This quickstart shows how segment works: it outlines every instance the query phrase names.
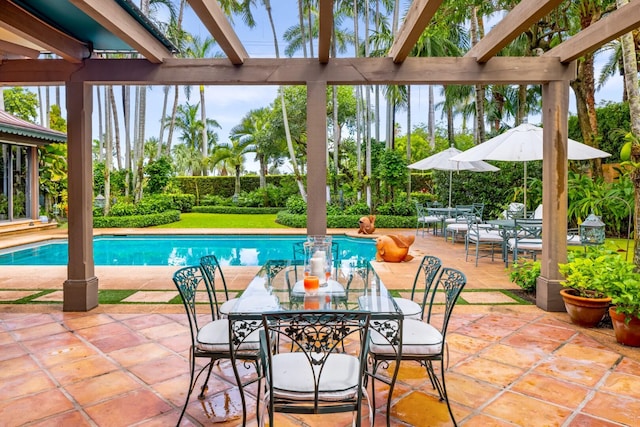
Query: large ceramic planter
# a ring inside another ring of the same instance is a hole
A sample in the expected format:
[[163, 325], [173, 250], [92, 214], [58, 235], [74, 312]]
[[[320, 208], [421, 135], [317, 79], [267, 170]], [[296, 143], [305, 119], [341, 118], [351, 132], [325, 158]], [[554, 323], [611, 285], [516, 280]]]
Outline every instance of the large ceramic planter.
[[611, 297], [601, 298], [587, 298], [578, 296], [576, 291], [572, 289], [562, 289], [560, 293], [564, 301], [566, 310], [569, 315], [572, 322], [577, 325], [584, 327], [595, 327], [601, 321], [611, 302]]
[[636, 318], [632, 318], [629, 322], [625, 322], [625, 314], [617, 314], [615, 306], [613, 306], [608, 310], [611, 318], [617, 342], [627, 346], [640, 347], [640, 319]]

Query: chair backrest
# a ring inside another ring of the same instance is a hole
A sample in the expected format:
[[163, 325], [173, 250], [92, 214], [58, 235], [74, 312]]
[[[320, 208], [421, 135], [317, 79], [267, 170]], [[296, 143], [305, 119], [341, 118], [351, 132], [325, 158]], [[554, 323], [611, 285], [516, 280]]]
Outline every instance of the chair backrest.
[[524, 218], [524, 204], [516, 202], [512, 202], [503, 213], [504, 219], [509, 219]]
[[[441, 271], [439, 276], [433, 289], [434, 295], [439, 290], [444, 291], [445, 301], [445, 310], [440, 331], [443, 337], [445, 337], [450, 317], [454, 307], [467, 281], [466, 277], [463, 273], [456, 269], [444, 267]], [[431, 323], [432, 308], [434, 304], [435, 298], [432, 298], [429, 306], [426, 322]]]
[[[313, 378], [313, 392], [303, 398], [295, 399], [298, 404], [313, 407], [315, 413], [320, 412], [318, 407], [330, 404], [320, 399], [323, 393], [342, 392], [346, 390], [331, 390], [332, 384], [328, 377], [337, 375], [327, 363], [331, 355], [342, 356], [345, 349], [359, 359], [359, 381], [357, 393], [357, 402], [362, 400], [362, 383], [366, 366], [369, 322], [371, 316], [370, 312], [354, 311], [279, 311], [262, 314], [262, 324], [260, 354], [267, 386], [270, 390], [269, 396], [273, 396], [273, 356], [281, 351], [301, 354], [296, 359], [297, 364], [290, 369], [291, 376], [288, 380], [295, 395], [296, 380]], [[287, 407], [288, 411], [295, 412], [292, 405]], [[277, 411], [277, 405], [268, 405]], [[337, 412], [329, 410], [325, 412]]]
[[442, 265], [441, 260], [437, 257], [429, 255], [423, 256], [423, 258], [415, 276], [411, 296], [411, 300], [413, 300], [416, 293], [422, 290], [423, 292], [421, 304], [422, 311], [421, 314], [421, 318], [424, 314], [424, 311], [427, 299], [433, 296], [430, 291], [436, 276]]
[[519, 218], [515, 220], [516, 236], [517, 239], [540, 239], [542, 236], [542, 219]]
[[[209, 286], [215, 291], [219, 289], [219, 285], [221, 284], [226, 298], [227, 300], [229, 298], [228, 293], [226, 282], [221, 268], [216, 256], [212, 254], [211, 255], [207, 255], [200, 258], [200, 265], [204, 274], [205, 278], [209, 283]], [[216, 276], [219, 279], [216, 285]], [[216, 302], [217, 304], [217, 297]], [[215, 292], [214, 295], [215, 298]]]
[[420, 203], [416, 201], [414, 203], [415, 205], [417, 217], [420, 218], [425, 216], [425, 207]]
[[485, 203], [473, 203], [473, 214], [475, 215], [476, 219], [477, 222], [481, 222], [483, 218], [484, 204]]
[[542, 219], [543, 215], [543, 205], [541, 204], [539, 204], [533, 213], [530, 218], [533, 219]]
[[213, 292], [205, 279], [200, 266], [187, 266], [176, 271], [173, 276], [173, 280], [177, 288], [183, 302], [187, 314], [192, 337], [192, 344], [195, 345], [196, 341], [197, 333], [199, 329], [198, 316], [196, 309], [196, 303], [200, 301], [197, 299], [199, 284], [204, 283], [207, 292], [211, 315], [211, 320], [215, 320], [218, 315], [214, 306], [214, 300], [212, 296]]

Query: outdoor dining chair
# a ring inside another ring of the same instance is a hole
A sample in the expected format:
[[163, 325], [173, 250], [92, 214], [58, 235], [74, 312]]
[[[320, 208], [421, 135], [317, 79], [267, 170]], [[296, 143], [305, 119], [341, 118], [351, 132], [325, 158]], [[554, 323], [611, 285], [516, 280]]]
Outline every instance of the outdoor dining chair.
[[[477, 268], [479, 258], [490, 256], [493, 262], [495, 249], [497, 246], [501, 252], [505, 239], [503, 234], [499, 229], [486, 227], [476, 221], [474, 216], [468, 219], [468, 228], [466, 236], [465, 249], [465, 261], [468, 261], [468, 257], [471, 250], [473, 249], [475, 253], [475, 265]], [[483, 250], [484, 255], [480, 254]]]
[[[453, 268], [443, 267], [435, 284], [426, 292], [431, 295], [427, 298], [429, 302], [425, 321], [413, 319], [404, 319], [402, 325], [400, 361], [415, 361], [425, 368], [433, 387], [438, 393], [440, 400], [446, 402], [449, 413], [454, 426], [457, 426], [448, 397], [445, 379], [445, 361], [447, 354], [446, 334], [451, 315], [460, 294], [466, 283], [466, 276], [461, 272]], [[398, 360], [397, 348], [383, 334], [377, 333], [372, 327], [369, 351], [372, 362], [371, 371], [374, 375], [381, 366], [388, 366], [389, 362]], [[441, 321], [432, 323], [437, 316], [433, 309], [436, 304], [442, 304], [436, 296], [441, 294], [444, 298], [444, 313]], [[440, 362], [440, 377], [436, 373], [433, 362]], [[386, 412], [391, 412], [389, 407]], [[375, 376], [371, 376], [373, 382]], [[375, 390], [373, 383], [371, 387]]]
[[[256, 364], [258, 359], [258, 348], [259, 334], [257, 329], [251, 334], [245, 334], [242, 340], [229, 340], [231, 327], [228, 318], [221, 319], [217, 317], [217, 312], [214, 307], [214, 292], [205, 279], [200, 266], [187, 266], [176, 271], [173, 276], [173, 280], [182, 299], [188, 319], [191, 334], [191, 345], [189, 355], [190, 377], [188, 390], [182, 410], [177, 423], [179, 425], [183, 417], [191, 395], [201, 374], [206, 370], [207, 374], [197, 399], [204, 400], [213, 367], [217, 361], [225, 359], [232, 360], [236, 359], [249, 360]], [[208, 308], [212, 319], [204, 323], [200, 322], [197, 306], [203, 307], [198, 296], [202, 294], [199, 289], [201, 283], [205, 284]], [[208, 359], [204, 366], [196, 366], [196, 359]], [[246, 408], [243, 398], [243, 419], [246, 418]], [[246, 385], [238, 383], [238, 388]], [[250, 382], [257, 380], [253, 378]]]
[[[265, 390], [263, 411], [268, 411], [269, 426], [274, 426], [274, 413], [322, 414], [344, 412], [354, 412], [354, 425], [361, 426], [363, 397], [368, 397], [364, 386], [370, 313], [359, 311], [281, 311], [262, 314], [263, 329], [260, 334], [260, 358], [264, 368]], [[264, 425], [267, 416], [260, 415], [260, 426]]]
[[435, 234], [438, 227], [442, 222], [443, 220], [442, 216], [428, 214], [424, 206], [420, 203], [416, 201], [415, 204], [417, 217], [416, 215], [417, 220], [416, 225], [416, 236], [420, 228], [422, 228], [422, 237], [424, 237], [425, 232], [425, 228], [429, 228], [433, 227], [434, 233]]
[[[422, 259], [415, 276], [410, 298], [394, 297], [394, 300], [405, 318], [409, 318], [422, 319], [424, 314], [424, 310], [431, 285], [442, 265], [441, 261], [438, 257], [427, 255]], [[419, 297], [419, 303], [414, 301], [416, 297]]]
[[[515, 220], [515, 228], [516, 228], [514, 236], [508, 239], [507, 244], [507, 249], [512, 252], [513, 258], [513, 262], [516, 262], [518, 258], [521, 254], [528, 254], [535, 260], [538, 253], [541, 253], [542, 249], [542, 219], [524, 219], [520, 218]], [[508, 267], [508, 257], [506, 257], [505, 262]]]
[[[237, 298], [230, 299], [225, 279], [220, 265], [216, 256], [212, 254], [201, 257], [200, 263], [205, 279], [212, 290], [215, 306], [218, 316], [227, 316], [237, 302]], [[218, 279], [218, 286], [221, 282], [225, 300], [221, 304], [218, 300], [218, 290], [216, 284], [216, 276]]]

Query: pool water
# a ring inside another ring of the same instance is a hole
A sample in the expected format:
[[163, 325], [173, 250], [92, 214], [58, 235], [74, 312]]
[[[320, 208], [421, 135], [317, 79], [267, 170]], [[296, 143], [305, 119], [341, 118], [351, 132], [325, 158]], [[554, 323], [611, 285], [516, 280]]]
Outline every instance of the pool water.
[[[111, 235], [94, 237], [94, 263], [98, 266], [182, 266], [198, 264], [203, 255], [215, 254], [222, 265], [245, 266], [262, 266], [268, 259], [293, 259], [293, 243], [307, 240], [305, 236], [253, 235], [217, 235], [213, 236], [193, 235], [165, 236], [149, 235]], [[31, 245], [13, 248], [0, 252], [0, 265], [68, 265], [68, 244], [66, 240], [55, 240], [36, 245]], [[340, 260], [361, 259], [374, 260], [376, 251], [375, 240], [333, 235], [333, 241], [338, 243]]]

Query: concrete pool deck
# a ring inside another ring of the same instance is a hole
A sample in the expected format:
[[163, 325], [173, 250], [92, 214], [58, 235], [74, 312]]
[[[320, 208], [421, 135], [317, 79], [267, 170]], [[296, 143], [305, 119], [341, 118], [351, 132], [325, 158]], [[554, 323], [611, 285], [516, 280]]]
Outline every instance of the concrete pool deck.
[[[487, 258], [481, 260], [477, 269], [472, 262], [465, 262], [464, 244], [458, 243], [453, 245], [444, 241], [441, 237], [419, 235], [410, 249], [413, 260], [409, 262], [395, 263], [373, 262], [374, 267], [389, 290], [409, 289], [413, 282], [417, 265], [425, 254], [436, 255], [442, 259], [443, 265], [459, 269], [466, 274], [468, 283], [464, 291], [473, 302], [485, 304], [516, 303], [511, 299], [498, 291], [502, 289], [519, 290], [518, 286], [509, 281], [507, 271], [499, 260], [492, 262]], [[172, 276], [179, 266], [157, 266], [127, 267], [95, 266], [95, 273], [99, 281], [99, 288], [103, 290], [139, 290], [139, 294], [131, 297], [128, 302], [161, 303], [168, 301], [177, 295]], [[67, 266], [1, 266], [0, 271], [0, 303], [20, 299], [38, 290], [55, 290], [37, 301], [53, 303], [62, 302], [62, 288], [67, 276]], [[205, 235], [262, 234], [303, 234], [299, 229], [95, 229], [94, 235], [186, 234]], [[55, 230], [3, 238], [0, 244], [0, 249], [54, 239], [66, 238], [66, 230]], [[241, 291], [260, 268], [248, 267], [225, 266], [223, 270], [229, 289]], [[328, 232], [362, 238], [373, 238], [385, 234], [415, 234], [415, 230], [376, 230], [376, 234], [369, 236], [358, 235], [354, 230], [334, 229]], [[476, 291], [485, 291], [472, 295]]]

